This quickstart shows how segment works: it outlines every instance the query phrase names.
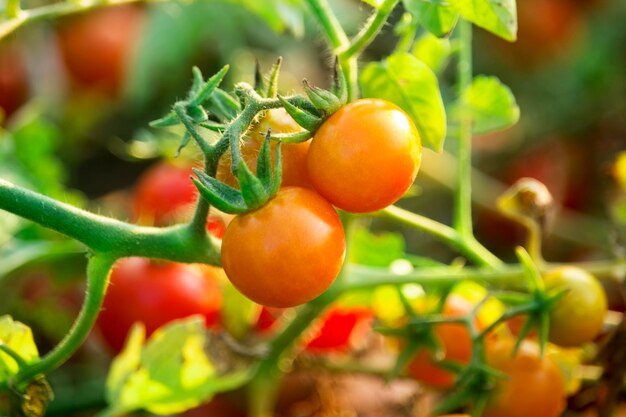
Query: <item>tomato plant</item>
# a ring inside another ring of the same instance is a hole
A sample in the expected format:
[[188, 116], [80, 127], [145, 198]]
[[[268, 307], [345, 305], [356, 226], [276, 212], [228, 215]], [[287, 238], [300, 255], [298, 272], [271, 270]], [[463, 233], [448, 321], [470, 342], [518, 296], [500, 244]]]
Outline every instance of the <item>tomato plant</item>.
[[123, 345], [129, 330], [134, 322], [143, 322], [148, 335], [161, 326], [173, 320], [197, 314], [205, 318], [207, 327], [218, 325], [221, 304], [220, 273], [218, 269], [213, 267], [202, 267], [134, 257], [120, 260], [114, 268], [111, 275], [109, 289], [103, 303], [102, 311], [98, 319], [98, 326], [103, 337], [114, 351], [119, 351]]
[[[457, 362], [463, 364], [467, 364], [471, 358], [472, 352], [472, 341], [469, 331], [465, 325], [458, 323], [444, 323], [436, 326], [434, 331], [441, 345], [443, 356], [438, 359]], [[438, 388], [448, 388], [454, 385], [455, 377], [454, 373], [440, 366], [432, 351], [422, 348], [408, 364], [407, 370], [410, 375], [417, 380]], [[444, 317], [461, 317], [469, 314], [473, 307], [472, 303], [459, 295], [453, 294], [447, 297], [442, 313]]]
[[134, 49], [138, 42], [144, 17], [144, 13], [141, 8], [133, 5], [122, 5], [91, 12], [86, 14], [70, 18], [59, 26], [58, 33], [58, 38], [61, 55], [66, 68], [72, 80], [80, 86], [94, 89], [113, 96], [120, 94]]
[[558, 417], [565, 408], [565, 393], [564, 382], [558, 367], [546, 356], [541, 356], [538, 345], [533, 342], [525, 341], [521, 344], [518, 351], [513, 355], [514, 340], [504, 339], [493, 343], [488, 350], [487, 358], [489, 365], [506, 374], [507, 378], [502, 378], [498, 380], [494, 389], [494, 393], [487, 406], [483, 415], [487, 417], [520, 417], [524, 416], [549, 417]]
[[275, 307], [290, 307], [309, 301], [318, 296], [331, 285], [339, 273], [345, 253], [345, 239], [341, 221], [331, 205], [313, 191], [296, 187], [284, 187], [276, 196], [260, 209], [235, 217], [226, 230], [222, 245], [222, 263], [228, 277], [237, 289], [253, 301], [263, 305]]
[[23, 53], [15, 44], [4, 42], [0, 44], [0, 107], [4, 112], [6, 116], [9, 116], [15, 111], [27, 100], [29, 92], [29, 82], [25, 63]]
[[550, 315], [550, 341], [558, 345], [568, 347], [575, 346], [594, 340], [602, 331], [607, 310], [607, 299], [603, 288], [596, 278], [581, 268], [573, 267], [561, 267], [552, 270], [545, 275], [546, 288], [555, 290], [559, 289], [565, 292], [563, 296], [552, 309]]
[[326, 120], [312, 139], [307, 160], [308, 171], [315, 189], [335, 206], [346, 211], [362, 213], [379, 210], [397, 201], [409, 188], [417, 175], [421, 158], [421, 148], [419, 135], [413, 123], [404, 111], [391, 103], [377, 99], [361, 99], [344, 106]]

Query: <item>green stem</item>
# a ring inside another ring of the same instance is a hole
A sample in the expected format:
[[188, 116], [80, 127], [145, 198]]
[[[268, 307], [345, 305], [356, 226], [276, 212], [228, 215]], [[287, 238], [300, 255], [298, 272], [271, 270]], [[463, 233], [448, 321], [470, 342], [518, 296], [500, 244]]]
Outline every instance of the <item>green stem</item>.
[[113, 257], [138, 256], [165, 259], [180, 262], [193, 263], [197, 262], [218, 265], [220, 261], [218, 252], [210, 238], [204, 235], [200, 237], [192, 231], [188, 225], [181, 225], [164, 228], [143, 227], [134, 225], [88, 212], [20, 187], [0, 178], [0, 208], [80, 241], [97, 253], [106, 253]]
[[[207, 232], [206, 224], [210, 208], [209, 204], [204, 198], [199, 198], [194, 213], [194, 215], [190, 223], [190, 229], [198, 235], [201, 236], [205, 236]], [[215, 148], [213, 148], [213, 151], [209, 154], [205, 156], [205, 169], [204, 171], [207, 175], [215, 177], [219, 161], [220, 155], [216, 155]]]
[[502, 265], [502, 262], [471, 236], [467, 237], [462, 236], [458, 231], [446, 225], [431, 219], [400, 208], [396, 206], [390, 206], [376, 213], [376, 215], [394, 220], [408, 226], [416, 228], [432, 235], [458, 250], [465, 256], [480, 265], [496, 267]]
[[370, 17], [365, 25], [350, 42], [350, 44], [346, 49], [339, 52], [339, 56], [347, 59], [360, 54], [373, 40], [378, 34], [386, 22], [399, 0], [384, 0], [375, 12]]
[[87, 285], [86, 296], [81, 310], [72, 327], [60, 343], [39, 361], [21, 370], [14, 378], [14, 383], [25, 382], [40, 374], [51, 371], [66, 361], [78, 348], [83, 342], [91, 330], [99, 313], [109, 280], [110, 271], [116, 259], [105, 255], [97, 254], [90, 258], [87, 269]]
[[[458, 163], [457, 176], [457, 184], [455, 196], [454, 227], [463, 237], [473, 237], [472, 226], [472, 216], [471, 205], [472, 201], [471, 186], [472, 119], [468, 108], [464, 105], [461, 109], [457, 154]], [[464, 91], [471, 86], [472, 78], [472, 27], [470, 22], [460, 19], [458, 24], [459, 36], [458, 92], [460, 98]]]

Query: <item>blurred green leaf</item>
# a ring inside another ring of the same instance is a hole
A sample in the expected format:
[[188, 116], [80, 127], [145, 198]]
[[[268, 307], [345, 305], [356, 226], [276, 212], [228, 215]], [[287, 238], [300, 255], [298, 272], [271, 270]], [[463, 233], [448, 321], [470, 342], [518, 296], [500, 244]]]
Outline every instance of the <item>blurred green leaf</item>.
[[401, 234], [393, 233], [373, 234], [364, 228], [354, 230], [351, 241], [352, 246], [350, 252], [352, 262], [363, 265], [382, 267], [388, 267], [394, 260], [404, 257], [405, 243]]
[[458, 12], [452, 7], [450, 7], [449, 2], [445, 0], [403, 0], [405, 8], [417, 18], [423, 27], [436, 36], [441, 37], [449, 34], [454, 27], [458, 19]]
[[500, 37], [509, 41], [515, 41], [517, 37], [517, 21], [516, 4], [515, 0], [448, 0], [449, 4], [460, 13], [463, 18], [490, 32]]
[[389, 56], [385, 61], [371, 63], [366, 66], [361, 74], [360, 80], [363, 96], [385, 99], [397, 105], [406, 111], [415, 123], [420, 134], [423, 145], [437, 151], [441, 151], [446, 133], [446, 116], [439, 88], [437, 77], [429, 67], [413, 55], [406, 53], [400, 53]]
[[624, 151], [619, 153], [614, 164], [613, 169], [613, 173], [618, 183], [624, 192], [626, 192], [626, 151]]
[[13, 241], [0, 247], [0, 258], [3, 262], [0, 262], [0, 283], [4, 276], [31, 262], [42, 259], [48, 259], [56, 257], [84, 252], [85, 248], [80, 244], [74, 241], [55, 241], [51, 242], [41, 241], [23, 241], [15, 238]]
[[194, 407], [209, 399], [217, 392], [233, 389], [242, 385], [251, 377], [247, 369], [220, 376], [206, 353], [207, 335], [203, 317], [193, 316], [186, 319], [174, 321], [156, 331], [144, 344], [144, 330], [140, 325], [134, 328], [123, 351], [114, 360], [107, 381], [107, 398], [113, 408], [120, 412], [128, 412], [141, 409], [163, 415], [181, 412]]
[[520, 110], [516, 102], [514, 95], [508, 87], [501, 83], [497, 77], [489, 76], [479, 76], [474, 79], [472, 84], [462, 95], [459, 102], [453, 108], [453, 113], [459, 113], [465, 106], [471, 110], [473, 125], [473, 132], [479, 134], [505, 129], [513, 125], [518, 122], [520, 115]]
[[449, 39], [445, 38], [439, 38], [430, 33], [425, 33], [415, 41], [412, 52], [414, 56], [415, 56], [427, 65], [435, 72], [441, 71], [446, 64], [450, 56], [452, 49]]
[[[25, 363], [31, 363], [40, 357], [33, 338], [32, 332], [30, 328], [24, 324], [13, 320], [9, 315], [0, 316], [0, 342], [20, 357]], [[4, 382], [19, 371], [19, 364], [5, 352], [0, 350], [0, 381]]]
[[247, 334], [253, 324], [258, 320], [261, 310], [261, 306], [255, 303], [243, 295], [226, 279], [223, 288], [223, 298], [221, 315], [222, 323], [227, 331], [236, 339], [241, 339]]

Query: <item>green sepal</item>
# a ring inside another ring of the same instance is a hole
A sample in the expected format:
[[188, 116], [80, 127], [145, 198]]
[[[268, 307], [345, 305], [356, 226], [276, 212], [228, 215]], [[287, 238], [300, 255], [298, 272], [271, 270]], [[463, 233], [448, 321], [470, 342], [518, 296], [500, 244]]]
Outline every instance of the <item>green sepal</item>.
[[204, 122], [208, 120], [208, 116], [206, 111], [200, 106], [196, 105], [188, 105], [185, 110], [189, 118], [196, 124]]
[[268, 193], [260, 179], [255, 176], [247, 166], [243, 160], [238, 163], [237, 176], [241, 191], [240, 195], [242, 196], [245, 203], [250, 210], [256, 209], [268, 201], [269, 197]]
[[246, 204], [240, 191], [225, 184], [197, 169], [193, 168], [193, 172], [196, 174], [198, 178], [191, 177], [196, 186], [202, 198], [203, 198], [213, 206], [219, 210], [231, 214], [240, 214], [247, 210]]
[[179, 124], [180, 122], [179, 118], [177, 116], [174, 112], [170, 112], [170, 113], [163, 117], [156, 120], [150, 122], [148, 126], [155, 128], [161, 128], [173, 126]]
[[331, 92], [320, 88], [309, 85], [308, 80], [303, 80], [304, 89], [309, 99], [320, 111], [324, 115], [330, 115], [339, 109], [342, 104], [338, 97]]
[[[230, 66], [226, 65], [206, 81], [198, 90], [189, 100], [191, 106], [200, 106], [214, 93], [228, 71], [229, 67]], [[196, 73], [201, 72], [194, 67], [194, 78], [196, 78]], [[195, 84], [195, 79], [194, 80], [194, 86]]]
[[299, 132], [291, 133], [276, 134], [271, 136], [271, 139], [277, 141], [284, 143], [290, 144], [294, 144], [306, 142], [308, 140], [312, 137], [312, 133], [307, 130]]
[[290, 116], [301, 126], [307, 130], [311, 131], [315, 131], [322, 124], [322, 119], [300, 108], [299, 108], [285, 100], [282, 96], [278, 95], [278, 98], [285, 109]]
[[200, 127], [216, 132], [221, 133], [225, 130], [225, 126], [223, 124], [209, 120], [206, 121], [198, 124]]
[[263, 75], [261, 72], [260, 64], [257, 57], [257, 59], [255, 59], [254, 80], [254, 89], [258, 94], [262, 96], [265, 92], [267, 87], [266, 87]]
[[177, 149], [176, 153], [176, 157], [179, 157], [182, 151], [187, 145], [191, 139], [191, 135], [187, 132], [185, 132], [181, 141]]
[[[272, 185], [269, 191], [270, 198], [276, 195], [281, 185], [282, 181], [282, 143], [279, 141], [276, 146], [275, 153], [275, 159], [273, 173]], [[270, 133], [269, 131], [265, 141], [269, 140]]]
[[303, 110], [315, 116], [321, 116], [320, 112], [308, 98], [300, 95], [290, 97], [290, 103]]
[[348, 98], [348, 94], [347, 83], [344, 74], [341, 70], [339, 60], [336, 56], [333, 68], [333, 81], [331, 91], [338, 99], [342, 105], [347, 103]]
[[257, 163], [256, 175], [263, 185], [265, 189], [269, 192], [272, 187], [272, 173], [271, 154], [270, 137], [271, 133], [271, 129], [269, 129], [261, 146], [259, 152]]
[[208, 101], [207, 109], [218, 117], [221, 121], [229, 121], [235, 118], [241, 110], [241, 106], [238, 100], [220, 88], [216, 88]]
[[189, 98], [196, 96], [202, 87], [203, 82], [204, 84], [204, 79], [203, 75], [201, 71], [198, 67], [194, 66], [193, 68], [192, 66], [192, 75], [193, 77], [192, 86], [189, 92], [188, 97]]
[[278, 82], [279, 74], [282, 62], [282, 57], [279, 57], [276, 62], [272, 67], [270, 71], [270, 74], [268, 88], [266, 93], [266, 97], [271, 98], [276, 98], [278, 91]]

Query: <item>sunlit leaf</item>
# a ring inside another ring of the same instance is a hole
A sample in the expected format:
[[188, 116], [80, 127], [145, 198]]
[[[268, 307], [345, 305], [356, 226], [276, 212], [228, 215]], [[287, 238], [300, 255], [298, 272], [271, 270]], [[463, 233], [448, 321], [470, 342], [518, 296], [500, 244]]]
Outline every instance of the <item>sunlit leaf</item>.
[[363, 96], [385, 99], [397, 105], [406, 111], [415, 123], [421, 136], [423, 145], [437, 151], [442, 149], [446, 131], [446, 116], [437, 78], [431, 69], [416, 57], [408, 53], [393, 54], [384, 61], [371, 63], [364, 68], [360, 80]]
[[445, 38], [439, 38], [429, 33], [426, 33], [416, 40], [412, 51], [413, 55], [430, 67], [433, 71], [437, 72], [443, 68], [449, 59], [452, 49], [449, 39]]
[[626, 192], [626, 151], [619, 153], [613, 167], [613, 174], [617, 181], [620, 186], [621, 186], [622, 190]]
[[462, 95], [460, 100], [454, 107], [453, 112], [457, 113], [466, 109], [471, 111], [474, 133], [486, 133], [507, 128], [515, 124], [519, 120], [520, 114], [520, 110], [512, 93], [508, 87], [501, 83], [497, 77], [489, 76], [479, 76], [474, 79], [472, 84]]
[[[31, 329], [24, 324], [13, 320], [9, 315], [0, 316], [0, 342], [17, 355], [26, 363], [30, 363], [39, 358], [38, 351], [34, 341]], [[6, 353], [0, 350], [0, 382], [5, 381], [19, 371], [19, 365], [16, 360]]]
[[229, 281], [225, 281], [223, 288], [223, 300], [221, 314], [222, 323], [228, 332], [237, 339], [244, 337], [248, 332], [253, 324], [257, 321], [261, 310], [261, 306], [255, 303], [240, 293]]
[[394, 261], [404, 256], [405, 243], [401, 234], [385, 232], [387, 233], [374, 234], [363, 228], [354, 231], [351, 241], [352, 246], [350, 252], [352, 262], [363, 265], [383, 267], [387, 267]]
[[516, 0], [447, 0], [460, 14], [463, 18], [504, 39], [511, 41], [516, 40], [517, 34], [517, 25]]
[[450, 6], [447, 0], [403, 0], [405, 8], [417, 18], [423, 27], [436, 36], [441, 37], [450, 33], [454, 27], [458, 19], [458, 12]]

